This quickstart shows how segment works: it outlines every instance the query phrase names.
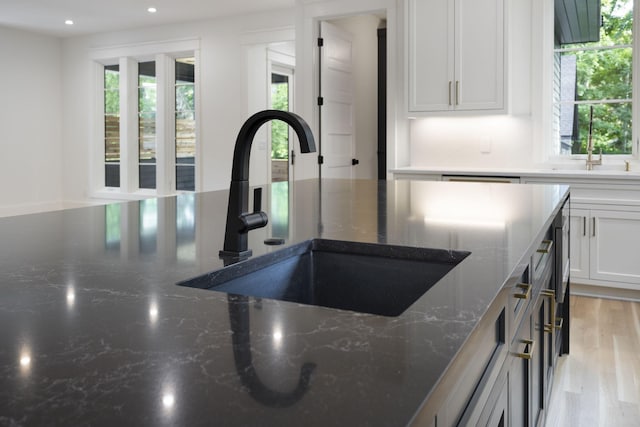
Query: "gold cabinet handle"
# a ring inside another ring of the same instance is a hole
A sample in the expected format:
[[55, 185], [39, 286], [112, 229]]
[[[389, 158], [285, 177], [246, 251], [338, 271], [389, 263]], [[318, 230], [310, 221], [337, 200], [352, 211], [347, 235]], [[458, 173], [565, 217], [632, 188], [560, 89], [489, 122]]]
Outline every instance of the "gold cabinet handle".
[[553, 246], [553, 241], [551, 240], [543, 240], [541, 244], [545, 246], [544, 247], [540, 247], [537, 251], [539, 253], [548, 254], [550, 253]]
[[459, 86], [459, 81], [456, 81], [455, 88], [455, 102], [456, 106], [459, 105]]
[[516, 283], [516, 287], [523, 290], [524, 292], [520, 293], [516, 293], [515, 292], [514, 297], [520, 299], [529, 299], [531, 293], [532, 285], [530, 284], [522, 283], [518, 283], [517, 285]]
[[523, 338], [522, 343], [526, 345], [524, 346], [529, 346], [529, 352], [525, 351], [521, 353], [515, 353], [515, 356], [524, 359], [528, 360], [532, 359], [534, 351], [535, 346], [535, 342], [532, 340], [524, 340]]
[[556, 320], [555, 327], [558, 330], [562, 329], [563, 325], [563, 321], [564, 319], [560, 317], [558, 317], [554, 320]]
[[555, 290], [549, 289], [545, 289], [540, 291], [540, 295], [554, 299], [555, 299]]
[[451, 94], [452, 88], [452, 81], [449, 81], [448, 90], [448, 105], [451, 106], [452, 104], [452, 98]]
[[551, 289], [545, 289], [540, 291], [540, 295], [544, 297], [548, 297], [550, 300], [551, 319], [551, 323], [544, 325], [544, 333], [553, 333], [555, 328], [557, 328], [556, 317], [555, 291]]

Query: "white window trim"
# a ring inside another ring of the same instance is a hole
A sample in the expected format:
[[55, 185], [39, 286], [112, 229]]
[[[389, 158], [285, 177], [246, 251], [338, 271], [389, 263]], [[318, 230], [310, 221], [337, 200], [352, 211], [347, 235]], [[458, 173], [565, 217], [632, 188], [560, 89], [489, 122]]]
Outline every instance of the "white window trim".
[[[133, 200], [184, 193], [175, 189], [175, 123], [170, 119], [174, 110], [170, 107], [175, 104], [175, 68], [173, 64], [176, 58], [187, 56], [195, 56], [195, 62], [196, 156], [195, 163], [195, 191], [202, 189], [202, 147], [200, 135], [200, 39], [182, 39], [159, 42], [98, 48], [92, 49], [89, 53], [91, 67], [90, 92], [93, 99], [91, 103], [90, 146], [90, 197], [110, 199]], [[138, 150], [137, 97], [126, 96], [127, 93], [137, 93], [137, 62], [155, 60], [158, 79], [158, 96], [157, 105], [167, 106], [157, 112], [156, 127], [157, 148], [156, 189], [138, 189]], [[121, 126], [124, 130], [121, 135], [120, 187], [105, 187], [104, 138], [104, 65], [120, 64], [121, 79], [120, 114]]]
[[[618, 45], [609, 47], [577, 48], [552, 48], [552, 53], [561, 52], [566, 52], [588, 50], [601, 50], [623, 48], [628, 47], [632, 47], [632, 95], [631, 99], [632, 105], [632, 150], [631, 154], [602, 154], [604, 164], [629, 160], [633, 161], [640, 159], [640, 63], [640, 0], [634, 0], [634, 10], [633, 17], [634, 21], [633, 30], [633, 45]], [[572, 163], [578, 161], [582, 162], [587, 159], [587, 154], [560, 154], [556, 153], [549, 158], [550, 163]], [[578, 101], [571, 104], [582, 104], [603, 103], [596, 100], [591, 100], [587, 101]], [[559, 144], [559, 135], [555, 134], [553, 144]], [[618, 102], [623, 100], [607, 100]], [[557, 104], [552, 101], [551, 105]], [[553, 25], [549, 28], [553, 29]]]

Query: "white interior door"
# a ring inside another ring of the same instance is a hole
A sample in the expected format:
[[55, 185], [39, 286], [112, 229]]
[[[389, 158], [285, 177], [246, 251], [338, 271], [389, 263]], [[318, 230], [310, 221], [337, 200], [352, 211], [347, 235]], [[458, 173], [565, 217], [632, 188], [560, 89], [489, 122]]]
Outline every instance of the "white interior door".
[[352, 49], [352, 35], [330, 23], [322, 21], [320, 27], [320, 36], [323, 40], [321, 51], [320, 84], [323, 103], [321, 107], [321, 134], [322, 154], [324, 161], [322, 168], [322, 177], [333, 178], [352, 178], [355, 136], [354, 117], [354, 103]]

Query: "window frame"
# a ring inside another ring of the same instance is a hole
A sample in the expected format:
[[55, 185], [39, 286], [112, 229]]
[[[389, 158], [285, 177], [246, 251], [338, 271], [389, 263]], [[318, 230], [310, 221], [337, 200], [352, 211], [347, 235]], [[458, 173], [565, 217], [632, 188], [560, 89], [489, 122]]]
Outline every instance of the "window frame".
[[[195, 192], [202, 188], [201, 178], [200, 109], [200, 44], [199, 39], [181, 40], [120, 47], [94, 49], [90, 51], [90, 56], [93, 77], [91, 81], [93, 99], [91, 116], [90, 171], [90, 192], [93, 197], [109, 199], [138, 199], [155, 196], [185, 193], [189, 190], [176, 190], [175, 125], [175, 62], [176, 58], [195, 57], [194, 76], [196, 135], [195, 174]], [[157, 93], [156, 138], [156, 189], [139, 188], [138, 135], [138, 62], [156, 60]], [[104, 112], [104, 66], [120, 64], [120, 112], [121, 116], [120, 149], [120, 187], [105, 187]]]
[[[564, 104], [577, 105], [594, 105], [606, 103], [614, 103], [619, 104], [630, 101], [632, 110], [631, 116], [632, 122], [631, 153], [619, 154], [602, 154], [604, 159], [628, 160], [637, 160], [640, 155], [640, 140], [638, 136], [640, 129], [639, 105], [640, 101], [640, 57], [640, 0], [633, 0], [633, 32], [631, 45], [626, 44], [620, 45], [596, 47], [578, 48], [554, 46], [552, 50], [554, 57], [558, 56], [565, 52], [591, 50], [606, 50], [624, 48], [632, 48], [632, 69], [631, 73], [632, 83], [632, 95], [630, 99], [577, 100], [573, 102], [563, 102], [559, 99], [553, 97], [552, 101], [553, 109], [553, 122], [557, 123], [559, 120], [560, 105]], [[559, 159], [570, 160], [582, 160], [587, 159], [588, 154], [574, 154], [570, 153], [566, 154], [561, 154], [559, 128], [554, 128], [554, 146], [556, 147], [552, 156]], [[558, 84], [554, 77], [554, 85]], [[559, 60], [553, 60], [554, 64]]]

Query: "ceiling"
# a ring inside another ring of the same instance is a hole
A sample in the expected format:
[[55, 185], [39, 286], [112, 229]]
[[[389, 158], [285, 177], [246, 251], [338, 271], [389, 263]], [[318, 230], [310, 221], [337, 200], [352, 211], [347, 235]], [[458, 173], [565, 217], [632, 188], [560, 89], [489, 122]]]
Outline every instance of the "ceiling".
[[[68, 37], [145, 27], [234, 15], [293, 7], [296, 0], [100, 0], [0, 0], [0, 26], [16, 28], [58, 37]], [[152, 6], [158, 9], [156, 13], [150, 13], [146, 10]], [[64, 25], [67, 19], [73, 20], [75, 25]]]

